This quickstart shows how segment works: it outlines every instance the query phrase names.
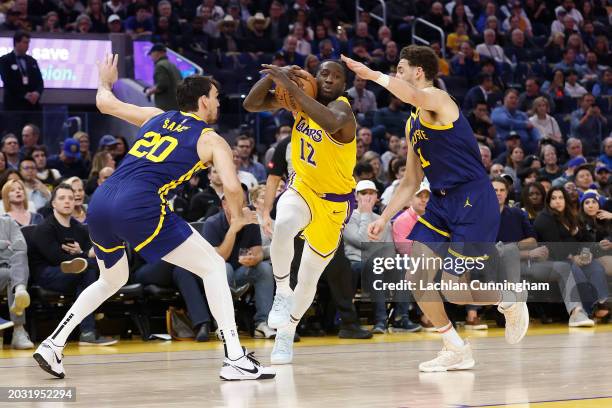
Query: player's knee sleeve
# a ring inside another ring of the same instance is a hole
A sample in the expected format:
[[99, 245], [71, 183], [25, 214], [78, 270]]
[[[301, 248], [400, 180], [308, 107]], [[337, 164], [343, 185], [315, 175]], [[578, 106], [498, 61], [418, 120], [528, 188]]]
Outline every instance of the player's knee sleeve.
[[102, 269], [100, 272], [100, 279], [106, 282], [111, 288], [115, 292], [118, 290], [128, 282], [129, 274], [129, 268], [119, 267], [117, 263], [113, 268], [107, 269]]

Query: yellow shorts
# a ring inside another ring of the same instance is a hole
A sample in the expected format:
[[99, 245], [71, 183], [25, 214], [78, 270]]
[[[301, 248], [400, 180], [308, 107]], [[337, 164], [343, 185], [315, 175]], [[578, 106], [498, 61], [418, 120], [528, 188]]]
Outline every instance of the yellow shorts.
[[339, 245], [342, 238], [342, 232], [350, 217], [353, 207], [348, 193], [340, 197], [324, 198], [295, 177], [290, 181], [289, 187], [300, 195], [304, 200], [310, 209], [311, 221], [302, 232], [302, 236], [313, 251], [324, 258], [331, 256], [335, 252]]

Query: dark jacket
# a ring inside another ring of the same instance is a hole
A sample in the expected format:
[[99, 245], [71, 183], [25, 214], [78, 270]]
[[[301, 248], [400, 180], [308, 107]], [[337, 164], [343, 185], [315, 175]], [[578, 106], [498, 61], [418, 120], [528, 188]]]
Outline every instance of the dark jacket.
[[587, 247], [592, 248], [592, 245], [586, 244], [581, 244], [581, 242], [588, 242], [588, 237], [583, 229], [579, 228], [578, 233], [573, 236], [565, 226], [561, 224], [549, 210], [545, 209], [535, 218], [534, 226], [537, 236], [537, 240], [546, 246], [549, 250], [551, 260], [558, 261], [567, 261], [568, 255], [578, 255], [583, 247]]
[[162, 57], [155, 63], [154, 78], [154, 82], [157, 89], [157, 93], [155, 93], [155, 106], [165, 111], [178, 110], [178, 105], [176, 99], [176, 89], [178, 84], [182, 79], [181, 73], [175, 65], [169, 61], [167, 57]]
[[[4, 84], [4, 109], [13, 111], [16, 110], [40, 110], [40, 100], [34, 105], [25, 99], [26, 93], [37, 91], [41, 96], [44, 90], [44, 85], [41, 72], [37, 62], [33, 57], [26, 55], [24, 57], [26, 64], [26, 70], [23, 72], [18, 63], [16, 54], [13, 51], [0, 57], [0, 75]], [[27, 78], [27, 84], [24, 84], [24, 78]]]
[[[32, 242], [33, 248], [29, 251], [31, 271], [35, 273], [48, 266], [58, 266], [63, 262], [79, 257], [83, 258], [87, 258], [87, 253], [92, 246], [87, 227], [71, 217], [69, 228], [62, 226], [52, 213], [40, 224], [36, 226]], [[75, 240], [84, 252], [81, 254], [72, 255], [62, 249], [61, 246], [67, 240]]]

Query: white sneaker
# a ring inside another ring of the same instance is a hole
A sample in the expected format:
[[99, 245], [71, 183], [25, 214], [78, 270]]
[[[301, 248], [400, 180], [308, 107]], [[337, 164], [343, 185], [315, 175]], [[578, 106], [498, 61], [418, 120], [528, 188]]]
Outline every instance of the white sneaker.
[[498, 306], [498, 311], [503, 314], [504, 314], [506, 323], [505, 328], [505, 338], [508, 344], [515, 344], [521, 341], [526, 334], [529, 324], [529, 314], [526, 302], [515, 302], [513, 305], [506, 309], [504, 309], [500, 306]]
[[276, 335], [276, 330], [270, 328], [266, 322], [260, 322], [256, 327], [254, 331], [254, 338], [260, 338], [271, 339], [275, 337]]
[[273, 329], [278, 329], [287, 325], [290, 321], [290, 313], [293, 301], [293, 293], [287, 296], [281, 294], [277, 292], [275, 295], [272, 307], [269, 313], [268, 320], [268, 326]]
[[62, 362], [63, 357], [63, 348], [54, 344], [50, 339], [47, 339], [42, 342], [33, 355], [34, 358], [42, 369], [53, 376], [60, 378], [65, 378], [65, 373]]
[[10, 312], [11, 312], [19, 316], [23, 315], [24, 310], [30, 305], [30, 297], [24, 285], [18, 285], [15, 289], [15, 294], [14, 298], [13, 303], [10, 308]]
[[247, 353], [246, 348], [242, 347], [244, 355], [236, 360], [231, 360], [226, 356], [224, 360], [223, 365], [220, 371], [220, 378], [227, 381], [244, 380], [271, 379], [275, 377], [276, 373], [272, 368], [263, 366], [253, 357], [253, 352]]
[[419, 370], [422, 372], [443, 372], [455, 370], [464, 370], [471, 369], [475, 364], [472, 354], [471, 346], [468, 341], [465, 341], [464, 347], [456, 347], [451, 344], [445, 344], [442, 350], [439, 352], [437, 357], [431, 360], [419, 364]]
[[595, 322], [589, 318], [586, 314], [581, 308], [577, 307], [572, 312], [569, 319], [568, 323], [569, 327], [593, 327], [595, 324]]
[[34, 345], [30, 339], [28, 334], [23, 326], [15, 326], [12, 337], [11, 346], [13, 349], [22, 350], [30, 349], [34, 348]]
[[291, 364], [293, 357], [293, 350], [294, 334], [292, 330], [278, 330], [276, 335], [275, 340], [274, 346], [271, 355], [271, 364], [281, 365], [282, 364]]

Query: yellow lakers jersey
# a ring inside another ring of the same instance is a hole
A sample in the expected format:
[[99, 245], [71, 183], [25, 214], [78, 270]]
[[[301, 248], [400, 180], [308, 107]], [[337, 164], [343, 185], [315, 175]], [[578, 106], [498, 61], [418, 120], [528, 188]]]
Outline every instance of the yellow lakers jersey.
[[[350, 193], [354, 188], [356, 183], [353, 177], [353, 171], [356, 164], [356, 142], [355, 138], [349, 143], [344, 144], [337, 141], [327, 132], [304, 112], [298, 112], [293, 126], [291, 140], [291, 158], [295, 173], [298, 179], [319, 195], [327, 193], [342, 194]], [[336, 99], [350, 104], [346, 97], [342, 96]]]

